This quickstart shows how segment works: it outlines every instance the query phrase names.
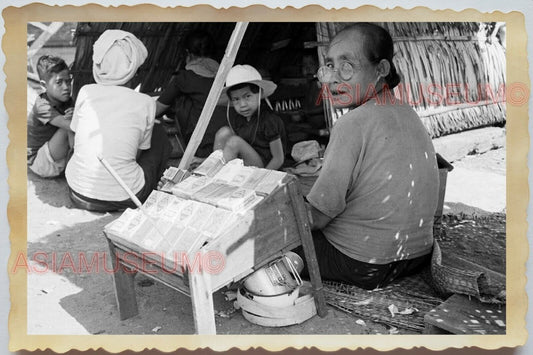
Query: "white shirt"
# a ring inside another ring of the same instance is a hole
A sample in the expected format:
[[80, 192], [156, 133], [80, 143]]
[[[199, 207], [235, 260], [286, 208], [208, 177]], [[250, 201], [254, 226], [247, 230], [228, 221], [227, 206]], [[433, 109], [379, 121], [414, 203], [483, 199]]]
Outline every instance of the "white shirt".
[[134, 193], [140, 192], [145, 183], [143, 169], [136, 163], [136, 156], [138, 149], [144, 150], [149, 149], [155, 117], [155, 101], [149, 96], [122, 86], [107, 86], [96, 84], [90, 84], [81, 88], [77, 98], [70, 128], [75, 132], [74, 154], [67, 165], [65, 173], [68, 184], [75, 192], [87, 197], [107, 201], [120, 201], [128, 199], [128, 195], [98, 160], [98, 156], [104, 157]]

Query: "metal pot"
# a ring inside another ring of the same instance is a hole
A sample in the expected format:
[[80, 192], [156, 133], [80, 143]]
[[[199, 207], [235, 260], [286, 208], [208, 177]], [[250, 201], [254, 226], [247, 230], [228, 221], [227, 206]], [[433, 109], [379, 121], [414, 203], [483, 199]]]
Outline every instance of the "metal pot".
[[303, 268], [303, 260], [297, 254], [293, 253], [288, 255], [287, 254], [271, 262], [266, 266], [256, 271], [247, 278], [244, 282], [244, 288], [254, 294], [268, 296], [278, 295], [290, 292], [302, 284], [299, 274], [298, 268]]
[[300, 287], [296, 287], [295, 289], [276, 295], [258, 295], [251, 292], [245, 288], [241, 288], [239, 291], [243, 296], [258, 303], [269, 306], [274, 307], [281, 308], [293, 305], [299, 295], [299, 291]]

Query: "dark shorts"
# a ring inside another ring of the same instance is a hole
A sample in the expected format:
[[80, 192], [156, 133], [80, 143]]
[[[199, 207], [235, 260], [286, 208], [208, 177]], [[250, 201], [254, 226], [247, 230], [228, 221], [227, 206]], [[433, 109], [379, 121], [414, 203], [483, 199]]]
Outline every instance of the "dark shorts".
[[[317, 230], [312, 232], [321, 278], [325, 280], [338, 281], [354, 285], [366, 289], [374, 289], [380, 287], [384, 287], [397, 278], [410, 275], [419, 272], [425, 267], [429, 265], [431, 258], [431, 253], [417, 258], [397, 261], [386, 264], [372, 264], [359, 261], [351, 258], [341, 252], [331, 244], [320, 230]], [[297, 253], [305, 260], [302, 246], [293, 250]], [[302, 273], [302, 277], [308, 277], [307, 265], [306, 264]]]
[[[142, 152], [136, 162], [141, 166], [144, 173], [145, 183], [143, 187], [136, 195], [141, 202], [144, 202], [153, 190], [157, 188], [157, 184], [165, 169], [170, 155], [171, 147], [166, 133], [161, 124], [155, 124], [153, 129], [151, 141], [151, 148]], [[92, 211], [101, 212], [108, 212], [127, 209], [125, 208], [136, 208], [136, 206], [130, 198], [122, 201], [107, 201], [90, 198], [82, 195], [69, 188], [69, 195], [75, 207]]]

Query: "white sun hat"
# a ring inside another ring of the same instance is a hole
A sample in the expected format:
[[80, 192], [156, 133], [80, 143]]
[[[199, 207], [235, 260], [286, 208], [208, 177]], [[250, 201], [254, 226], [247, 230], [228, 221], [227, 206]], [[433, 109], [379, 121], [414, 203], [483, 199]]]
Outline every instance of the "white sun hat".
[[258, 86], [262, 89], [261, 98], [266, 98], [272, 94], [276, 90], [277, 86], [274, 82], [267, 80], [263, 80], [261, 74], [253, 67], [249, 65], [236, 65], [229, 70], [226, 80], [225, 85], [222, 91], [221, 96], [218, 102], [219, 105], [226, 105], [228, 101], [227, 90], [232, 87], [240, 84], [247, 83], [254, 84]]

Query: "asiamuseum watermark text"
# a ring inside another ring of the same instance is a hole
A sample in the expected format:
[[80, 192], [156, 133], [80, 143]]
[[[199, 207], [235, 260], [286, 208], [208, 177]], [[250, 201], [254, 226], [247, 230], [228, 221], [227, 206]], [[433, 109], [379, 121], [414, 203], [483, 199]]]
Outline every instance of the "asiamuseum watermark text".
[[140, 272], [147, 274], [168, 273], [172, 274], [181, 273], [205, 273], [214, 275], [221, 273], [226, 264], [225, 256], [217, 251], [198, 252], [190, 254], [183, 252], [135, 252], [117, 251], [113, 254], [106, 252], [96, 252], [88, 253], [84, 252], [74, 253], [67, 252], [62, 253], [38, 251], [28, 255], [19, 252], [11, 269], [11, 273], [23, 272], [39, 274], [53, 272], [58, 274], [71, 273], [75, 274], [92, 273], [106, 273], [113, 274], [119, 271], [135, 273]]
[[497, 87], [487, 84], [471, 85], [467, 83], [449, 83], [445, 84], [423, 83], [408, 85], [400, 83], [392, 90], [382, 90], [382, 95], [378, 95], [378, 89], [372, 83], [366, 87], [358, 84], [352, 85], [345, 83], [322, 85], [320, 93], [317, 98], [315, 104], [320, 105], [325, 99], [335, 106], [351, 104], [355, 98], [362, 98], [362, 103], [371, 98], [375, 98], [377, 104], [392, 104], [403, 103], [415, 106], [422, 105], [432, 106], [475, 105], [482, 103], [505, 103], [515, 106], [521, 106], [527, 103], [529, 98], [529, 88], [525, 83], [517, 82], [508, 84], [501, 84]]

